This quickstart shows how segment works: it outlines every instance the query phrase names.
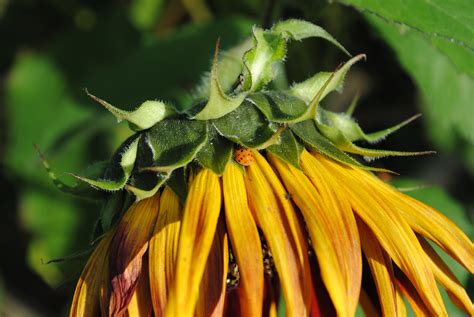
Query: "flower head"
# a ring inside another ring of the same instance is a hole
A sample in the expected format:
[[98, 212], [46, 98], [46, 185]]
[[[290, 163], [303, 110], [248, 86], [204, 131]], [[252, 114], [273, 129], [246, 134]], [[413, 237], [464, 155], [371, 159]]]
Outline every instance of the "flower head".
[[[284, 60], [287, 41], [313, 36], [323, 37], [345, 50], [321, 28], [303, 21], [289, 20], [277, 24], [271, 30], [253, 29], [253, 46], [248, 48], [241, 61], [242, 76], [229, 75], [233, 80], [218, 80], [218, 57], [216, 53], [208, 85], [196, 91], [196, 105], [183, 114], [164, 102], [149, 101], [130, 113], [92, 96], [121, 120], [127, 120], [136, 133], [124, 143], [98, 177], [76, 176], [94, 187], [109, 192], [102, 217], [103, 236], [91, 256], [78, 282], [70, 316], [119, 315], [142, 316], [216, 316], [229, 315], [255, 316], [272, 315], [282, 297], [288, 316], [353, 316], [359, 303], [368, 314], [405, 315], [404, 296], [418, 315], [447, 316], [437, 283], [445, 289], [454, 303], [468, 314], [474, 314], [472, 303], [461, 284], [433, 249], [429, 241], [437, 245], [472, 273], [474, 269], [474, 246], [460, 229], [438, 211], [403, 194], [371, 173], [375, 168], [366, 167], [347, 153], [356, 154], [371, 159], [389, 155], [415, 155], [427, 152], [410, 153], [362, 148], [355, 141], [376, 142], [408, 123], [411, 119], [387, 130], [366, 134], [348, 114], [332, 113], [318, 105], [329, 92], [339, 89], [349, 68], [364, 55], [358, 55], [332, 73], [321, 73], [284, 91], [265, 89], [275, 76], [273, 63]], [[78, 188], [69, 188], [55, 179], [62, 188], [75, 193]], [[199, 91], [207, 93], [204, 103], [199, 101]]]

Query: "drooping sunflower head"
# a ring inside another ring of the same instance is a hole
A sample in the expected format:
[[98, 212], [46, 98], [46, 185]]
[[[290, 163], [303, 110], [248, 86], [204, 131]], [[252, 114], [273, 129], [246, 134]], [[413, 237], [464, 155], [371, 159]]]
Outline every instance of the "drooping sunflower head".
[[[71, 310], [71, 316], [115, 315], [156, 316], [251, 316], [274, 315], [281, 298], [288, 316], [353, 316], [359, 303], [368, 314], [405, 315], [404, 296], [418, 315], [447, 315], [436, 283], [445, 288], [453, 302], [470, 315], [473, 311], [472, 304], [463, 287], [429, 244], [434, 243], [469, 270], [474, 272], [474, 247], [465, 234], [439, 212], [401, 193], [372, 174], [375, 169], [361, 164], [352, 154], [372, 159], [390, 155], [415, 155], [427, 152], [401, 152], [362, 148], [357, 141], [373, 143], [381, 140], [413, 119], [382, 131], [365, 133], [351, 117], [353, 106], [345, 113], [335, 113], [321, 107], [320, 103], [327, 94], [341, 88], [345, 75], [353, 64], [365, 57], [358, 54], [333, 72], [322, 72], [287, 89], [276, 89], [272, 82], [277, 76], [277, 65], [284, 62], [288, 41], [321, 36], [349, 54], [340, 44], [320, 27], [304, 21], [290, 20], [278, 23], [271, 29], [253, 28], [253, 39], [219, 56], [217, 47], [211, 71], [204, 85], [194, 91], [194, 105], [186, 110], [161, 101], [146, 101], [134, 111], [121, 110], [96, 97], [91, 96], [121, 120], [126, 120], [135, 133], [122, 144], [110, 161], [90, 175], [75, 175], [82, 182], [108, 195], [100, 218], [101, 236], [78, 282]], [[64, 191], [87, 194], [83, 186], [67, 187], [50, 171], [55, 183]]]

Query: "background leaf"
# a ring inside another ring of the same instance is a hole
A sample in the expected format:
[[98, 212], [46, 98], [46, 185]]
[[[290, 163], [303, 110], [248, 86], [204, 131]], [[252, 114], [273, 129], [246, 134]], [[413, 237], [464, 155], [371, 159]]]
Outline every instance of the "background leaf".
[[[416, 31], [412, 31], [398, 25], [389, 24], [374, 15], [366, 15], [367, 19], [375, 26], [382, 36], [394, 49], [401, 64], [412, 77], [422, 93], [423, 109], [428, 121], [427, 128], [434, 142], [446, 149], [453, 150], [454, 145], [459, 142], [463, 142], [465, 155], [468, 159], [468, 153], [473, 151], [474, 143], [474, 109], [473, 105], [474, 95], [474, 79], [467, 74], [458, 71], [449, 60]], [[474, 169], [474, 161], [469, 160], [470, 167]], [[474, 62], [474, 53], [472, 58]]]
[[394, 23], [407, 29], [415, 32], [422, 36], [435, 47], [437, 48], [440, 53], [448, 57], [459, 71], [467, 73], [469, 76], [474, 77], [474, 28], [472, 27], [474, 24], [474, 2], [467, 0], [453, 0], [407, 1], [399, 0], [391, 1], [365, 0], [341, 0], [341, 2], [353, 5], [362, 10], [382, 18], [387, 22]]

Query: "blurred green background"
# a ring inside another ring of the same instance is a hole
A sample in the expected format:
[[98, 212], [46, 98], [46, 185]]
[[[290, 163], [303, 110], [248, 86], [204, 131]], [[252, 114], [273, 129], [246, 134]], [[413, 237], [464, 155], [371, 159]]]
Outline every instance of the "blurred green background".
[[[360, 93], [360, 105], [354, 114], [365, 131], [373, 131], [399, 122], [417, 113], [424, 116], [384, 142], [383, 148], [412, 151], [436, 150], [438, 154], [426, 157], [384, 159], [373, 163], [401, 173], [394, 182], [401, 187], [428, 186], [408, 193], [444, 211], [473, 238], [474, 189], [474, 2], [467, 0], [400, 1], [346, 0], [332, 2], [304, 0], [252, 0], [236, 1], [214, 0], [123, 0], [119, 1], [65, 0], [0, 0], [0, 238], [0, 316], [61, 316], [66, 314], [76, 281], [86, 258], [80, 255], [89, 249], [91, 236], [101, 205], [69, 196], [55, 188], [42, 167], [33, 146], [37, 144], [57, 172], [79, 172], [95, 161], [107, 159], [117, 145], [131, 133], [125, 124], [116, 124], [115, 119], [85, 95], [84, 88], [117, 106], [130, 109], [149, 99], [161, 99], [184, 105], [190, 101], [189, 92], [209, 68], [216, 40], [220, 37], [222, 49], [231, 48], [247, 38], [254, 24], [268, 26], [282, 18], [302, 18], [322, 26], [344, 45], [352, 54], [367, 53], [368, 61], [355, 66], [348, 76], [343, 94], [333, 94], [324, 105], [334, 111], [345, 109], [355, 94]], [[302, 80], [321, 70], [332, 71], [347, 58], [332, 45], [321, 40], [312, 39], [290, 45], [286, 70], [289, 83]], [[469, 284], [467, 273], [455, 266], [459, 278]], [[463, 316], [448, 302], [452, 316]], [[62, 258], [66, 261], [45, 264], [51, 260]]]

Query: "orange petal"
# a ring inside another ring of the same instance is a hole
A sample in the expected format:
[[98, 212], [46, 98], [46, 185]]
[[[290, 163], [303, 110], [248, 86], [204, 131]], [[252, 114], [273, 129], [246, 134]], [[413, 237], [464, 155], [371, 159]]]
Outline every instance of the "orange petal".
[[180, 204], [178, 198], [170, 188], [166, 187], [161, 196], [158, 219], [156, 223], [152, 237], [149, 244], [149, 258], [150, 286], [153, 305], [155, 316], [164, 316], [166, 306], [170, 290], [175, 274], [175, 265], [182, 214]]
[[287, 231], [282, 221], [280, 206], [269, 183], [258, 164], [254, 163], [247, 168], [245, 180], [250, 206], [254, 213], [259, 226], [262, 231], [272, 255], [275, 266], [280, 279], [282, 290], [285, 300], [287, 312], [288, 316], [304, 316], [308, 314], [310, 302], [305, 302], [311, 298], [305, 298], [305, 286], [306, 282], [302, 279], [301, 273], [303, 272], [299, 259], [298, 251], [293, 248], [291, 241], [291, 231]]
[[147, 317], [152, 316], [153, 311], [150, 293], [150, 288], [148, 272], [148, 266], [146, 260], [143, 265], [143, 270], [138, 282], [138, 284], [127, 308], [128, 316], [139, 317]]
[[261, 243], [255, 222], [249, 208], [243, 175], [240, 169], [233, 164], [228, 164], [222, 178], [225, 207], [225, 213], [227, 229], [232, 246], [233, 254], [235, 255], [239, 270], [240, 277], [239, 292], [240, 306], [243, 316], [256, 317], [262, 316], [262, 309], [264, 284], [263, 277], [263, 262], [261, 248]]
[[[398, 191], [394, 188], [375, 177], [369, 178], [365, 177], [370, 185], [391, 201], [397, 210], [415, 231], [428, 238], [434, 242], [472, 273], [474, 273], [474, 245], [466, 235], [451, 220], [435, 209], [421, 202]], [[358, 174], [365, 173], [358, 171]]]
[[370, 268], [377, 290], [378, 296], [382, 311], [384, 316], [397, 316], [397, 299], [395, 286], [393, 283], [394, 279], [392, 261], [383, 250], [372, 232], [362, 221], [358, 221], [359, 230], [360, 234], [362, 247]]
[[315, 162], [304, 151], [301, 157], [301, 164], [308, 177], [301, 171], [288, 164], [284, 163], [275, 157], [270, 156], [272, 163], [278, 171], [293, 199], [301, 211], [305, 220], [320, 267], [322, 278], [327, 288], [339, 316], [352, 316], [356, 310], [361, 281], [362, 267], [360, 244], [355, 219], [347, 199], [343, 196], [335, 196], [336, 194], [316, 170]]
[[437, 280], [446, 290], [448, 295], [454, 304], [456, 305], [469, 315], [474, 317], [474, 310], [473, 305], [463, 286], [460, 282], [451, 271], [445, 263], [435, 251], [422, 237], [419, 240], [428, 257], [434, 273]]
[[100, 315], [101, 307], [100, 301], [101, 295], [104, 291], [104, 287], [106, 287], [108, 274], [108, 249], [113, 236], [113, 232], [110, 232], [101, 240], [91, 255], [78, 281], [75, 291], [70, 311], [70, 317], [83, 316], [93, 316]]
[[223, 221], [219, 221], [217, 230], [211, 250], [208, 259], [206, 267], [201, 283], [199, 297], [197, 304], [195, 316], [200, 317], [214, 317], [223, 316], [225, 304], [227, 279], [228, 263], [229, 258], [228, 249], [228, 242]]
[[446, 311], [434, 278], [433, 272], [415, 235], [411, 228], [398, 211], [390, 202], [388, 198], [375, 188], [367, 185], [374, 176], [366, 172], [362, 174], [354, 168], [338, 164], [326, 159], [320, 159], [338, 181], [339, 189], [345, 191], [349, 198], [354, 210], [373, 232], [382, 246], [393, 260], [410, 279], [423, 301], [433, 314], [439, 316], [446, 316]]
[[218, 176], [205, 169], [201, 169], [193, 180], [190, 187], [184, 210], [180, 233], [174, 282], [168, 300], [168, 304], [166, 308], [166, 316], [174, 316], [185, 317], [193, 315], [199, 294], [199, 288], [206, 264], [213, 242], [221, 206], [221, 191]]
[[114, 316], [119, 314], [126, 308], [130, 301], [137, 285], [142, 269], [142, 258], [148, 247], [148, 241], [153, 231], [158, 214], [159, 204], [159, 193], [154, 196], [133, 204], [124, 215], [117, 227], [116, 232], [111, 243], [109, 261], [111, 276], [111, 290], [109, 306], [109, 314]]

